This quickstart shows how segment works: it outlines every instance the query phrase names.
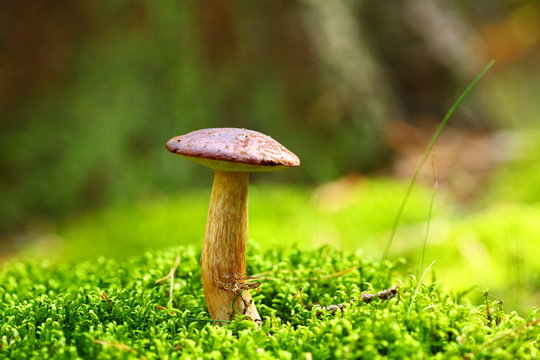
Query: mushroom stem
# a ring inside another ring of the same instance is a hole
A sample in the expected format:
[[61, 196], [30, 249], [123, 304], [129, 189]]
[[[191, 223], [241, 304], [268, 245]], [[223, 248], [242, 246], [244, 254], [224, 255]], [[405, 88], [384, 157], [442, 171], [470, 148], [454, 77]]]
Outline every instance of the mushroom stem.
[[261, 320], [248, 290], [250, 285], [246, 282], [246, 249], [248, 225], [248, 192], [249, 172], [226, 172], [215, 170], [214, 178], [206, 226], [206, 230], [201, 259], [202, 273], [204, 290], [210, 316], [215, 320], [231, 320], [237, 315], [246, 315], [256, 322], [260, 322]]

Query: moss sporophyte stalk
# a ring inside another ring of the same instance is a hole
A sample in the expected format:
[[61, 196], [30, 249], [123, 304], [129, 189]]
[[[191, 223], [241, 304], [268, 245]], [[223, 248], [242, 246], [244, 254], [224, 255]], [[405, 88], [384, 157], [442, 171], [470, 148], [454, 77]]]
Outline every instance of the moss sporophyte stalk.
[[266, 172], [299, 166], [300, 162], [297, 156], [270, 137], [255, 131], [233, 128], [216, 128], [200, 130], [172, 138], [166, 145], [168, 150], [193, 162], [212, 168], [215, 173], [207, 219], [201, 262], [204, 291], [209, 313], [214, 320], [232, 320], [238, 315], [245, 315], [259, 325], [261, 319], [249, 291], [256, 286], [256, 282], [250, 282], [246, 270], [246, 247], [248, 232], [248, 194], [249, 172]]

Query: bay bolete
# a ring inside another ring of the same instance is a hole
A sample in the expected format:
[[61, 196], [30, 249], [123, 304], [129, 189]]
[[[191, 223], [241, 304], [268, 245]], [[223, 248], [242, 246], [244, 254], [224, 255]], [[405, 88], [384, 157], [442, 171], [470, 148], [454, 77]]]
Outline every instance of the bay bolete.
[[201, 261], [204, 292], [210, 316], [215, 320], [231, 320], [237, 315], [246, 315], [258, 324], [261, 319], [249, 292], [250, 285], [246, 280], [246, 249], [248, 226], [248, 192], [249, 172], [266, 172], [279, 170], [300, 165], [298, 157], [272, 138], [259, 132], [236, 128], [214, 128], [199, 130], [175, 137], [168, 141], [166, 146], [169, 151], [193, 162], [212, 168], [215, 172], [207, 219]]

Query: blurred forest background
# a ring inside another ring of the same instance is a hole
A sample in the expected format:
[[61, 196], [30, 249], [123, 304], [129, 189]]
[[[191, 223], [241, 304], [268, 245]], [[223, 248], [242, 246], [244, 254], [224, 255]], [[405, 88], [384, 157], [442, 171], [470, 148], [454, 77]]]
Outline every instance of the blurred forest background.
[[[255, 176], [255, 183], [270, 181], [317, 188], [330, 182], [347, 186], [370, 174], [409, 179], [436, 126], [464, 87], [490, 58], [497, 61], [495, 66], [455, 116], [436, 149], [436, 178], [458, 203], [482, 208], [487, 188], [494, 189], [486, 197], [516, 199], [532, 204], [540, 200], [540, 174], [535, 165], [540, 153], [535, 136], [525, 143], [523, 135], [536, 134], [540, 105], [540, 3], [536, 1], [502, 0], [455, 1], [415, 0], [382, 2], [353, 0], [181, 1], [120, 0], [100, 2], [69, 0], [58, 2], [43, 0], [0, 0], [0, 243], [5, 254], [19, 251], [40, 234], [88, 213], [179, 193], [208, 192], [211, 181], [208, 170], [182, 161], [166, 152], [164, 142], [174, 136], [205, 127], [243, 127], [267, 133], [296, 153], [302, 161], [302, 168], [270, 176]], [[429, 165], [423, 178], [431, 185], [434, 172]], [[379, 216], [393, 218], [393, 210], [383, 209]], [[404, 189], [386, 196], [400, 199]], [[523, 151], [522, 143], [532, 145]]]

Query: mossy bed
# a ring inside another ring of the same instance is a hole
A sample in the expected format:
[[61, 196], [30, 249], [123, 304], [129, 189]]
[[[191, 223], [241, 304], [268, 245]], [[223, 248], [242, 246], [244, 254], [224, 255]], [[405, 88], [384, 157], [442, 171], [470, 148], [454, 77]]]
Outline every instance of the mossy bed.
[[[249, 248], [248, 265], [250, 274], [259, 274], [260, 288], [251, 292], [264, 321], [259, 328], [248, 321], [240, 319], [220, 325], [208, 318], [203, 295], [197, 248], [185, 247], [153, 252], [123, 260], [101, 258], [86, 262], [50, 264], [46, 262], [16, 261], [5, 263], [0, 271], [0, 359], [145, 359], [208, 358], [279, 359], [390, 358], [394, 359], [441, 358], [536, 359], [540, 357], [540, 309], [533, 309], [524, 317], [505, 312], [501, 302], [489, 300], [480, 305], [469, 304], [466, 295], [443, 293], [435, 283], [426, 280], [420, 287], [403, 262], [380, 266], [364, 259], [361, 255], [341, 252], [326, 246], [309, 252], [296, 249], [262, 251], [253, 247]], [[363, 292], [374, 293], [398, 285], [398, 296], [388, 299], [375, 299], [367, 304], [361, 300]], [[323, 307], [344, 303], [343, 309], [328, 311]], [[381, 283], [381, 273], [392, 272], [391, 280]], [[173, 279], [167, 277], [178, 258]]]

